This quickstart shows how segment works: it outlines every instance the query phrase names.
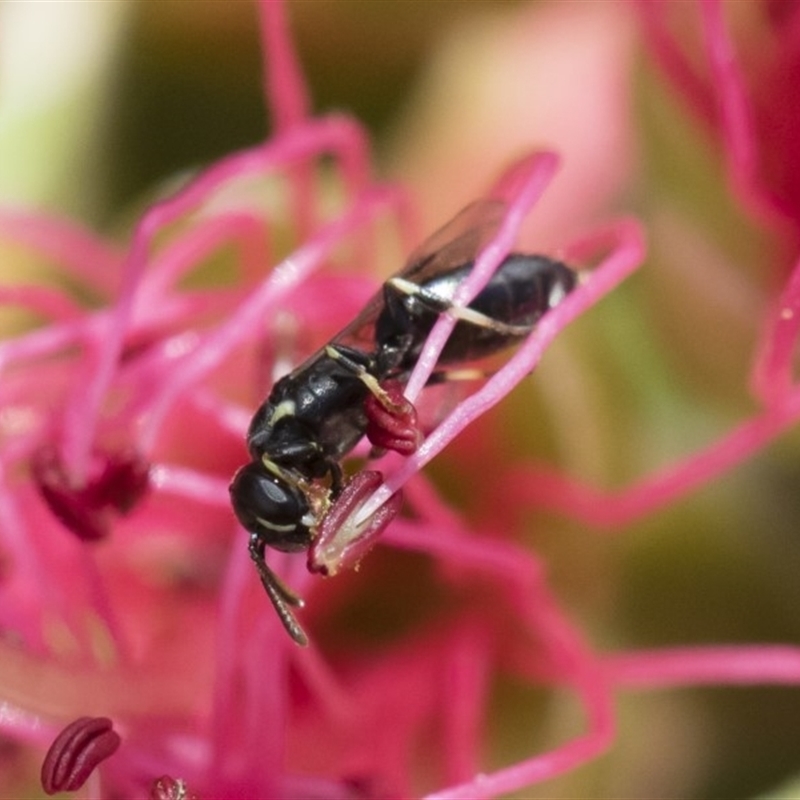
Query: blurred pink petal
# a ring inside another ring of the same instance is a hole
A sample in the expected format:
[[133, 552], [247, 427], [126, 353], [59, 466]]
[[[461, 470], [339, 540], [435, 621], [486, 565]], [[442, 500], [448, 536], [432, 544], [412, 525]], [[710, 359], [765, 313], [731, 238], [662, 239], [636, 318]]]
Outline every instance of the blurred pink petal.
[[412, 103], [409, 115], [394, 134], [394, 170], [411, 186], [427, 226], [452, 215], [465, 198], [480, 196], [509, 163], [532, 149], [556, 149], [563, 165], [557, 181], [541, 204], [529, 229], [536, 232], [537, 247], [547, 250], [582, 230], [616, 199], [636, 165], [637, 157], [631, 110], [632, 70], [636, 44], [634, 19], [627, 4], [610, 2], [556, 3], [519, 6], [512, 11], [490, 12], [454, 29], [434, 62], [432, 72]]

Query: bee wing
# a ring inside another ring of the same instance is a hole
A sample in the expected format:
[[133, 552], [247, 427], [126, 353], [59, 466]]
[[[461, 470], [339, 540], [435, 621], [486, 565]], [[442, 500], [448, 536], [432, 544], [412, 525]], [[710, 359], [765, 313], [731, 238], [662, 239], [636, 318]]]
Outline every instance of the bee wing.
[[376, 321], [384, 307], [384, 296], [382, 287], [376, 294], [372, 296], [358, 316], [343, 329], [332, 339], [332, 343], [354, 348], [371, 353], [376, 349], [374, 331]]
[[[481, 250], [497, 232], [507, 208], [506, 204], [500, 200], [482, 199], [469, 204], [451, 220], [427, 239], [413, 251], [399, 275], [418, 284], [423, 283], [434, 277], [448, 274], [456, 268], [473, 261]], [[359, 315], [332, 339], [334, 343], [370, 351], [374, 350], [374, 325], [384, 306], [384, 294], [381, 290], [373, 296]]]
[[456, 268], [474, 260], [481, 250], [497, 232], [508, 206], [500, 200], [482, 199], [470, 204], [463, 209], [450, 221], [434, 233], [413, 251], [399, 275], [416, 283], [421, 284], [433, 277], [445, 274]]

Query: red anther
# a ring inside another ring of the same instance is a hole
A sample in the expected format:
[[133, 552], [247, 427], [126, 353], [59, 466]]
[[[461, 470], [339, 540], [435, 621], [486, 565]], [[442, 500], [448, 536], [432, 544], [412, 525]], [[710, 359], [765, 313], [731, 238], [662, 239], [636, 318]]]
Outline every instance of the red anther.
[[196, 795], [190, 793], [185, 782], [181, 779], [175, 779], [167, 775], [163, 775], [154, 781], [150, 790], [150, 800], [196, 800]]
[[123, 515], [129, 513], [143, 497], [149, 487], [149, 464], [133, 451], [117, 453], [100, 454], [100, 458], [105, 459], [103, 470], [96, 480], [88, 484], [86, 488], [87, 499], [98, 507], [111, 507]]
[[766, 0], [765, 4], [766, 16], [768, 20], [778, 32], [787, 31], [797, 13], [800, 9], [796, 0]]
[[115, 752], [120, 745], [121, 739], [112, 727], [112, 721], [107, 718], [81, 717], [66, 727], [56, 738], [49, 749], [42, 765], [41, 774], [42, 787], [47, 794], [53, 794], [64, 791], [75, 791], [82, 787], [96, 767]]
[[39, 450], [34, 457], [32, 465], [33, 474], [41, 494], [54, 515], [71, 531], [83, 540], [93, 541], [105, 538], [108, 534], [113, 512], [126, 515], [141, 499], [149, 486], [149, 467], [135, 452], [110, 453], [98, 452], [93, 455], [89, 476], [83, 485], [76, 485], [66, 470], [56, 449], [52, 447], [46, 447]]
[[368, 420], [366, 434], [370, 442], [377, 447], [396, 451], [404, 455], [409, 455], [415, 452], [421, 443], [422, 437], [415, 406], [403, 395], [403, 386], [399, 381], [389, 380], [380, 385], [386, 396], [383, 400], [372, 393], [367, 397], [364, 408]]
[[347, 796], [353, 800], [400, 800], [400, 795], [396, 794], [385, 788], [380, 788], [384, 782], [376, 777], [364, 775], [355, 775], [343, 778], [343, 785], [352, 793]]
[[364, 501], [382, 484], [383, 476], [378, 471], [361, 471], [346, 486], [324, 518], [308, 554], [308, 571], [329, 576], [336, 574], [342, 567], [356, 567], [363, 557], [375, 544], [379, 535], [397, 514], [402, 506], [402, 496], [399, 492], [392, 496], [367, 519], [355, 524]]

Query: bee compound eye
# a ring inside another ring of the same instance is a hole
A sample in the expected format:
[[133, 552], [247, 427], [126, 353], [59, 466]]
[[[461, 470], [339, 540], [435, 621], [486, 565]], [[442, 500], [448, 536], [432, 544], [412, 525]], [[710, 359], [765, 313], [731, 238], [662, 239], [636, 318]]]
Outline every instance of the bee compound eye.
[[288, 551], [302, 550], [309, 545], [311, 533], [301, 520], [309, 511], [308, 501], [300, 489], [279, 477], [268, 473], [261, 463], [254, 461], [241, 468], [235, 475], [230, 486], [230, 494], [235, 514], [244, 528], [259, 535], [265, 543], [276, 549]]

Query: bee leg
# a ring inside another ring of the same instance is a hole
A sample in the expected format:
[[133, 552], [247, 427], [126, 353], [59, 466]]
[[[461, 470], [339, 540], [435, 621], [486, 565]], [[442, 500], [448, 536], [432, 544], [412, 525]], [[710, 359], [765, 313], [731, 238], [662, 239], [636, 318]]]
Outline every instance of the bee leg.
[[417, 450], [422, 440], [422, 433], [419, 426], [416, 408], [403, 394], [403, 384], [399, 381], [390, 379], [381, 382], [364, 367], [348, 358], [345, 353], [334, 345], [326, 346], [327, 355], [349, 369], [363, 382], [370, 392], [364, 403], [364, 410], [368, 420], [366, 434], [370, 442], [377, 448], [393, 450], [404, 455], [409, 455]]
[[329, 472], [331, 480], [330, 489], [332, 498], [337, 498], [342, 493], [343, 487], [343, 473], [341, 467], [338, 462], [332, 460], [328, 462]]
[[288, 588], [268, 566], [264, 557], [265, 543], [257, 533], [251, 533], [249, 544], [249, 551], [251, 558], [255, 564], [262, 584], [277, 613], [280, 620], [290, 637], [299, 645], [304, 646], [308, 645], [308, 639], [291, 610], [289, 606], [300, 607], [304, 605], [303, 600]]
[[458, 320], [475, 326], [489, 329], [503, 336], [518, 337], [528, 334], [531, 329], [531, 325], [514, 325], [497, 320], [468, 306], [456, 306], [419, 286], [412, 281], [397, 276], [388, 280], [385, 286], [402, 295], [413, 297], [424, 307], [433, 313], [447, 313]]

